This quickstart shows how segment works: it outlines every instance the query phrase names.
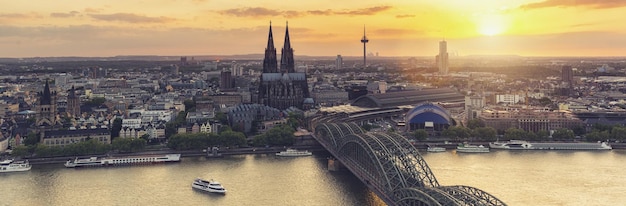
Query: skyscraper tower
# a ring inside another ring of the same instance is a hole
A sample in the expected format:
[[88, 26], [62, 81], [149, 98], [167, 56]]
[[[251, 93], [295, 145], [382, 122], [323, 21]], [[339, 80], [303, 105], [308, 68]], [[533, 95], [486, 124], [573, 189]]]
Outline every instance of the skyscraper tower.
[[448, 74], [448, 61], [447, 44], [445, 40], [443, 40], [439, 42], [439, 53], [436, 57], [436, 60], [438, 68], [440, 74], [444, 75]]
[[295, 71], [295, 66], [293, 50], [291, 47], [289, 33], [288, 28], [288, 24], [287, 22], [286, 29], [285, 38], [283, 48], [281, 51], [281, 59], [280, 72], [283, 73], [294, 73]]
[[369, 41], [366, 36], [365, 29], [365, 25], [364, 27], [364, 34], [361, 40], [361, 43], [363, 43], [363, 64], [364, 62], [363, 68], [367, 67], [366, 66], [366, 43], [370, 42]]
[[342, 69], [343, 61], [343, 59], [341, 55], [337, 55], [336, 62], [336, 69], [338, 70]]
[[265, 54], [263, 62], [263, 73], [277, 73], [278, 71], [277, 61], [276, 50], [274, 46], [274, 43], [272, 31], [271, 22], [270, 23], [269, 34], [268, 39], [267, 46], [265, 50]]

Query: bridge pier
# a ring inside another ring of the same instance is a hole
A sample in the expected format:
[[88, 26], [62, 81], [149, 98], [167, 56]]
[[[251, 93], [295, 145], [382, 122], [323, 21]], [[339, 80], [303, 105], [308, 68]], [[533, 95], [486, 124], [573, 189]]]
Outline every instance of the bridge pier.
[[329, 172], [330, 171], [341, 171], [346, 170], [345, 166], [340, 162], [337, 160], [331, 157], [329, 158], [328, 159], [328, 163], [327, 163]]

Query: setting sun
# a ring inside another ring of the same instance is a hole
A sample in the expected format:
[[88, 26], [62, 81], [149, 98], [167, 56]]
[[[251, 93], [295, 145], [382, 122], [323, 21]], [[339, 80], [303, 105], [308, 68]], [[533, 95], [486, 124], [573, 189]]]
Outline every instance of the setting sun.
[[499, 15], [483, 15], [479, 20], [477, 24], [477, 28], [479, 33], [483, 35], [490, 36], [498, 35], [503, 33], [506, 29], [506, 24], [503, 16]]

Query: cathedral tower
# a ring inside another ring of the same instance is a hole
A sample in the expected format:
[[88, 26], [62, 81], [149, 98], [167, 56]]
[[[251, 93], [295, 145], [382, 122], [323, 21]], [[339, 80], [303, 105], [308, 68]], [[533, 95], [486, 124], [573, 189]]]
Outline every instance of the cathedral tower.
[[289, 33], [288, 26], [287, 24], [286, 29], [284, 43], [283, 48], [281, 52], [281, 59], [280, 72], [283, 73], [295, 73], [295, 69], [294, 58], [293, 50], [291, 47]]
[[263, 62], [263, 73], [276, 73], [278, 72], [277, 61], [276, 48], [275, 50], [271, 24], [271, 23], [270, 21], [269, 34], [268, 39], [267, 46], [265, 50], [265, 54]]
[[80, 99], [76, 96], [74, 87], [73, 85], [71, 89], [68, 93], [67, 102], [67, 111], [70, 115], [75, 117], [80, 115]]
[[56, 101], [56, 92], [51, 92], [49, 84], [46, 79], [45, 85], [43, 91], [38, 93], [40, 98], [39, 105], [36, 106], [37, 110], [36, 121], [36, 126], [40, 128], [48, 128], [53, 126], [57, 123], [56, 112], [57, 114]]

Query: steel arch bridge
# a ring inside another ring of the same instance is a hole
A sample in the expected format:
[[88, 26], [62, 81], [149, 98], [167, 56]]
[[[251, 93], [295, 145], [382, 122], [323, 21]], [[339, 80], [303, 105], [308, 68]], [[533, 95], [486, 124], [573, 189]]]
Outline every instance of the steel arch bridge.
[[384, 201], [389, 205], [408, 205], [413, 206], [434, 205], [438, 206], [469, 205], [507, 205], [494, 196], [477, 188], [466, 186], [440, 186], [428, 166], [415, 147], [404, 137], [395, 133], [376, 133], [366, 132], [354, 123], [322, 123], [315, 126], [314, 131], [314, 138], [338, 160], [361, 180]]

